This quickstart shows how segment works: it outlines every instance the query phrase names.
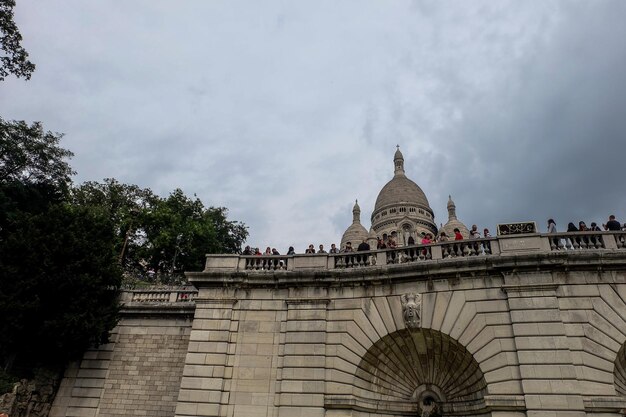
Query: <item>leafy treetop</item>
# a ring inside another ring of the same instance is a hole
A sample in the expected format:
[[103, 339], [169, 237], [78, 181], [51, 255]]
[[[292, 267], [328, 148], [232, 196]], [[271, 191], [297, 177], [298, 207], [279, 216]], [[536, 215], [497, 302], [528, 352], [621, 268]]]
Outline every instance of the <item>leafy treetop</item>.
[[35, 65], [28, 60], [28, 53], [21, 45], [22, 37], [14, 21], [14, 16], [13, 9], [15, 6], [15, 0], [2, 0], [0, 3], [0, 81], [3, 81], [8, 75], [12, 74], [18, 77], [23, 77], [28, 80], [35, 69]]

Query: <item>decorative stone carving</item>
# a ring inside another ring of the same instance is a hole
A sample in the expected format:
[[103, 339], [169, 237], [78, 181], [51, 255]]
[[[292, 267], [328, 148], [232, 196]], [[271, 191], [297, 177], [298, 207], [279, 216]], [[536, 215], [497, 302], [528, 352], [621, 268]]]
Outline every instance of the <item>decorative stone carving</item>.
[[424, 398], [418, 405], [419, 415], [421, 417], [439, 417], [441, 416], [438, 404], [432, 397]]
[[519, 222], [515, 223], [498, 224], [497, 235], [507, 235], [526, 234], [537, 233], [537, 227], [535, 222]]
[[413, 293], [409, 293], [401, 296], [401, 303], [403, 311], [403, 316], [406, 327], [412, 329], [419, 328], [421, 325], [421, 295]]

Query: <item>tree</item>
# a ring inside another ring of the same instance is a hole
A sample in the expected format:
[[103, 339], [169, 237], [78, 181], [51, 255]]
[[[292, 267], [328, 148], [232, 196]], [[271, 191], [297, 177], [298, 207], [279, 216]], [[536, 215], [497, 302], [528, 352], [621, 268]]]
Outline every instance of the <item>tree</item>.
[[41, 123], [37, 122], [29, 125], [24, 121], [18, 121], [6, 122], [0, 116], [0, 183], [18, 182], [32, 184], [50, 183], [65, 192], [71, 182], [71, 177], [74, 173], [66, 160], [72, 157], [73, 153], [58, 146], [63, 135], [44, 131]]
[[238, 253], [248, 234], [246, 226], [236, 221], [227, 221], [227, 208], [204, 207], [199, 198], [192, 199], [186, 196], [181, 189], [176, 189], [167, 198], [159, 200], [152, 209], [143, 213], [140, 221], [145, 235], [146, 243], [138, 252], [147, 262], [149, 266], [157, 272], [203, 270], [206, 253]]
[[[101, 184], [92, 180], [72, 189], [72, 203], [82, 206], [98, 207], [106, 213], [113, 225], [116, 234], [115, 253], [122, 255], [122, 251], [126, 254], [133, 251], [141, 239], [137, 234], [139, 227], [138, 218], [140, 213], [155, 205], [159, 198], [149, 189], [143, 189], [135, 185], [123, 184], [112, 178], [105, 178]], [[132, 259], [134, 258], [125, 256], [124, 258]]]
[[28, 53], [21, 45], [22, 37], [14, 21], [14, 16], [13, 9], [15, 6], [15, 0], [1, 0], [0, 5], [0, 80], [1, 82], [10, 74], [27, 79], [30, 79], [32, 73], [35, 69], [35, 65], [28, 60]]
[[75, 204], [99, 207], [106, 212], [113, 223], [117, 234], [116, 252], [123, 255], [123, 269], [128, 276], [139, 276], [147, 278], [149, 270], [163, 277], [171, 277], [173, 272], [202, 270], [206, 253], [238, 253], [248, 234], [245, 224], [234, 221], [228, 221], [226, 208], [205, 207], [199, 198], [188, 198], [181, 189], [176, 189], [166, 198], [157, 197], [150, 189], [143, 189], [135, 185], [122, 184], [113, 179], [105, 179], [103, 183], [87, 182], [72, 190], [72, 199]]
[[0, 363], [3, 368], [22, 375], [36, 366], [61, 367], [67, 359], [79, 356], [90, 344], [100, 342], [116, 323], [121, 273], [114, 252], [116, 239], [112, 223], [106, 212], [100, 208], [75, 205], [69, 199], [70, 176], [72, 171], [66, 160], [72, 153], [58, 146], [61, 135], [45, 132], [39, 123], [28, 126], [25, 122], [5, 122], [0, 119], [0, 331], [2, 338], [0, 345]]
[[0, 345], [0, 352], [5, 366], [16, 364], [18, 370], [40, 366], [61, 366], [68, 360], [77, 357], [91, 345], [101, 343], [116, 323], [118, 306], [117, 299], [121, 278], [112, 245], [114, 238], [110, 221], [102, 211], [62, 203], [49, 205], [48, 210], [35, 214], [20, 212], [8, 230], [4, 230], [0, 247], [0, 333], [3, 339]]

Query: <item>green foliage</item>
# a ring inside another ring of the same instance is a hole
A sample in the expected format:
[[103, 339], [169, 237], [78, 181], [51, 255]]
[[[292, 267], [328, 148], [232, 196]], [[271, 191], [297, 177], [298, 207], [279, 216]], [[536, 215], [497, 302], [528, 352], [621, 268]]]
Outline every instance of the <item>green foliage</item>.
[[54, 204], [46, 211], [34, 215], [23, 213], [4, 236], [0, 246], [3, 255], [0, 265], [0, 330], [4, 340], [0, 350], [5, 358], [17, 352], [21, 359], [37, 360], [46, 365], [65, 361], [78, 356], [92, 344], [99, 344], [116, 323], [117, 305], [117, 293], [122, 279], [112, 250], [113, 234], [110, 222], [101, 211], [64, 204]]
[[134, 185], [122, 184], [113, 179], [105, 179], [103, 183], [89, 182], [75, 188], [72, 192], [72, 199], [75, 204], [101, 208], [106, 212], [113, 223], [118, 237], [116, 252], [123, 256], [123, 266], [130, 283], [134, 277], [139, 276], [146, 280], [157, 278], [162, 282], [170, 283], [173, 276], [185, 271], [202, 270], [206, 253], [237, 253], [248, 235], [245, 225], [235, 221], [227, 221], [227, 208], [206, 208], [198, 198], [189, 198], [179, 189], [174, 190], [167, 198], [158, 197], [150, 189], [142, 189]]
[[3, 81], [9, 74], [29, 79], [36, 66], [28, 60], [28, 54], [25, 49], [21, 46], [22, 37], [14, 21], [14, 16], [13, 9], [15, 6], [15, 0], [1, 0], [0, 6], [0, 81]]
[[0, 297], [0, 365], [20, 374], [19, 369], [31, 369], [39, 365], [54, 368], [63, 365], [66, 360], [77, 357], [90, 345], [101, 342], [116, 323], [118, 306], [117, 298], [121, 280], [121, 273], [114, 252], [116, 238], [111, 220], [101, 208], [73, 205], [68, 200], [71, 170], [65, 159], [72, 153], [57, 146], [60, 136], [44, 132], [39, 123], [29, 126], [23, 122], [5, 122], [0, 119], [0, 174]]
[[50, 183], [56, 186], [61, 191], [66, 191], [71, 182], [70, 178], [73, 172], [66, 160], [74, 155], [68, 150], [59, 147], [59, 142], [63, 135], [44, 131], [41, 123], [37, 122], [30, 125], [23, 121], [6, 122], [0, 117], [0, 183], [18, 182], [28, 184]]
[[190, 271], [203, 269], [206, 253], [237, 253], [248, 235], [245, 225], [238, 222], [227, 220], [227, 208], [206, 208], [198, 198], [192, 199], [185, 196], [181, 189], [176, 189], [167, 198], [158, 200], [149, 210], [145, 210], [140, 216], [140, 221], [145, 237], [145, 243], [137, 251], [137, 255], [146, 260], [149, 266], [158, 272], [181, 270]]

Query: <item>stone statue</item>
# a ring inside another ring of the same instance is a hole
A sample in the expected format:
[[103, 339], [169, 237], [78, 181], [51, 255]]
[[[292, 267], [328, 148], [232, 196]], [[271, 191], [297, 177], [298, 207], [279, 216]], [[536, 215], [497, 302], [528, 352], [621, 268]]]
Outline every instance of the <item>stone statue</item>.
[[440, 414], [439, 406], [435, 400], [431, 397], [427, 397], [421, 401], [418, 405], [418, 415], [421, 417], [441, 417], [441, 412]]
[[421, 306], [421, 297], [419, 294], [409, 293], [401, 296], [401, 302], [403, 310], [403, 316], [406, 327], [411, 329], [415, 328], [419, 328], [421, 324], [421, 318], [420, 314]]

